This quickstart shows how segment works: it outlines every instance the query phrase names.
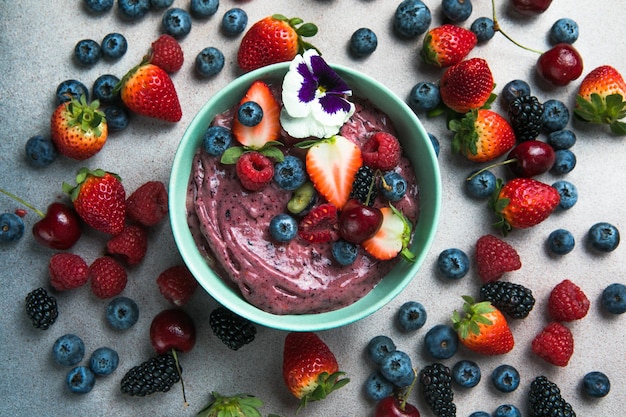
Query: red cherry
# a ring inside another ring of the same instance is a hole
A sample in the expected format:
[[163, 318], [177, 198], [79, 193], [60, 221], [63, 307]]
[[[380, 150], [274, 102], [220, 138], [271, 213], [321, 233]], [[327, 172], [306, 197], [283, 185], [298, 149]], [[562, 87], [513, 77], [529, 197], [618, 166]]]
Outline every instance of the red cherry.
[[553, 85], [558, 86], [563, 86], [576, 79], [583, 73], [583, 61], [581, 56], [578, 52], [572, 45], [564, 43], [560, 43], [542, 54], [539, 58], [537, 64], [537, 71], [541, 77]]
[[73, 208], [59, 202], [54, 202], [48, 206], [46, 214], [43, 218], [33, 225], [32, 231], [33, 235], [38, 242], [43, 245], [54, 249], [65, 250], [71, 248], [78, 240], [82, 234], [81, 225], [78, 217]]
[[358, 244], [372, 237], [378, 230], [382, 224], [383, 218], [381, 211], [377, 208], [366, 206], [356, 199], [350, 199], [344, 206], [339, 219], [339, 232], [341, 237], [345, 240], [352, 243]]
[[396, 396], [388, 396], [379, 401], [375, 409], [374, 417], [420, 417], [420, 414], [418, 410], [414, 405], [407, 403], [402, 403]]
[[196, 330], [195, 325], [191, 317], [181, 309], [169, 309], [159, 312], [153, 319], [150, 328], [150, 340], [153, 347], [159, 355], [174, 350], [182, 352], [188, 352], [194, 347], [196, 340]]
[[513, 148], [507, 157], [507, 161], [514, 161], [514, 163], [507, 164], [510, 170], [515, 176], [529, 178], [546, 172], [551, 169], [555, 161], [555, 153], [553, 148], [548, 144], [544, 142], [535, 140], [531, 140], [522, 142]]
[[529, 16], [538, 14], [542, 13], [547, 10], [553, 0], [512, 0], [511, 4], [514, 9], [521, 14]]

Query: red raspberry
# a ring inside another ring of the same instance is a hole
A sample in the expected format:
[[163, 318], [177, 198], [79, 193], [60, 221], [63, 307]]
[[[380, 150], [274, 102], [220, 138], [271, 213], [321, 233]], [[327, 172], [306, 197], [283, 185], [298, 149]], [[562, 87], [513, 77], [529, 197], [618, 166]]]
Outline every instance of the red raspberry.
[[552, 322], [545, 327], [535, 338], [532, 342], [532, 351], [537, 355], [549, 363], [558, 366], [566, 366], [573, 353], [574, 347], [574, 343], [573, 336], [569, 328], [558, 322]]
[[185, 265], [177, 265], [167, 269], [160, 274], [156, 281], [162, 295], [170, 302], [180, 307], [189, 301], [198, 286], [198, 284], [194, 277]]
[[238, 158], [236, 165], [236, 172], [243, 187], [250, 191], [257, 191], [265, 187], [273, 178], [274, 170], [272, 161], [267, 157], [258, 152], [245, 152]]
[[556, 321], [563, 321], [567, 322], [577, 320], [586, 316], [590, 306], [590, 301], [582, 290], [570, 280], [566, 279], [554, 287], [550, 294], [548, 302], [548, 308], [550, 316]]
[[150, 59], [150, 63], [158, 66], [168, 73], [173, 73], [178, 71], [182, 67], [184, 60], [183, 50], [177, 40], [168, 34], [164, 34], [151, 44], [152, 50]]
[[484, 283], [496, 281], [502, 277], [504, 273], [520, 269], [522, 265], [520, 258], [516, 250], [508, 243], [492, 235], [485, 235], [478, 239], [476, 246], [475, 258], [478, 269], [478, 274]]
[[326, 203], [314, 207], [300, 222], [298, 229], [298, 235], [303, 239], [312, 243], [323, 243], [337, 240], [340, 236], [336, 226], [339, 218], [336, 207], [330, 203]]
[[363, 163], [375, 170], [387, 171], [396, 167], [400, 163], [401, 148], [397, 138], [392, 134], [385, 132], [376, 132], [371, 136], [363, 146], [362, 153]]
[[112, 297], [121, 293], [127, 284], [127, 273], [123, 266], [113, 258], [109, 256], [103, 256], [94, 261], [89, 268], [89, 276], [91, 280], [91, 287], [94, 294], [99, 298], [103, 299]]
[[143, 227], [135, 225], [127, 225], [121, 233], [113, 237], [108, 241], [106, 246], [108, 254], [116, 256], [126, 264], [130, 266], [140, 263], [146, 254], [148, 241], [147, 234]]
[[132, 220], [145, 226], [153, 226], [160, 222], [168, 212], [168, 195], [164, 184], [159, 181], [150, 181], [143, 184], [138, 188], [128, 197], [126, 202], [128, 219]]
[[89, 269], [87, 263], [78, 255], [70, 253], [57, 253], [50, 258], [49, 267], [50, 282], [54, 289], [61, 291], [80, 287], [86, 283], [89, 277], [88, 272]]

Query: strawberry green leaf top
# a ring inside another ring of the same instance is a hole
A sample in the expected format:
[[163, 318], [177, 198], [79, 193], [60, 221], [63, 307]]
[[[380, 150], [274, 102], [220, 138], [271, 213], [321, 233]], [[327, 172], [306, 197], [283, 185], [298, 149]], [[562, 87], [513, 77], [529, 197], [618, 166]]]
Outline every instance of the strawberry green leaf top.
[[238, 394], [228, 397], [212, 391], [212, 399], [206, 407], [196, 414], [199, 417], [263, 417], [258, 408], [264, 404], [259, 398], [249, 394]]
[[626, 83], [620, 73], [614, 68], [607, 65], [603, 65], [592, 70], [582, 81], [576, 100], [576, 106], [574, 110], [575, 116], [580, 120], [591, 123], [600, 124], [608, 124], [611, 130], [614, 134], [622, 136], [626, 135], [626, 122], [620, 120], [626, 119]]
[[475, 162], [485, 162], [493, 160], [504, 154], [514, 147], [516, 142], [515, 134], [512, 127], [506, 119], [494, 111], [485, 109], [471, 110], [461, 119], [452, 119], [449, 123], [449, 129], [455, 132], [452, 144], [452, 151], [463, 155], [469, 160]]
[[420, 55], [421, 59], [426, 63], [440, 67], [447, 67], [459, 63], [473, 49], [477, 42], [477, 37], [473, 32], [462, 27], [451, 24], [445, 24], [432, 29], [425, 35]]

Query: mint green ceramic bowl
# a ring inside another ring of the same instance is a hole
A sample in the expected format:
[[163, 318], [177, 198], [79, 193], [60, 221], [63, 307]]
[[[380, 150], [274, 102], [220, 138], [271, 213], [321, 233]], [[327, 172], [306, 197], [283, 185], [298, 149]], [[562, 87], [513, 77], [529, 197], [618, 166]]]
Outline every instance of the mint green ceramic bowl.
[[170, 219], [175, 241], [184, 261], [202, 287], [218, 302], [232, 311], [256, 323], [272, 328], [291, 331], [316, 331], [340, 327], [364, 318], [380, 309], [394, 298], [411, 282], [425, 259], [434, 238], [439, 219], [441, 199], [441, 183], [437, 159], [426, 131], [412, 110], [399, 98], [387, 88], [375, 80], [361, 73], [342, 66], [332, 66], [352, 88], [354, 95], [369, 99], [390, 116], [396, 126], [404, 151], [413, 163], [421, 190], [420, 215], [411, 248], [418, 258], [415, 263], [400, 262], [370, 293], [352, 305], [326, 313], [296, 315], [275, 315], [261, 310], [249, 303], [210, 268], [197, 248], [188, 227], [185, 202], [192, 161], [195, 152], [201, 145], [203, 134], [215, 115], [235, 105], [245, 93], [251, 83], [258, 79], [281, 84], [290, 63], [281, 63], [255, 70], [238, 78], [213, 96], [200, 110], [187, 129], [177, 149], [171, 172], [169, 190]]

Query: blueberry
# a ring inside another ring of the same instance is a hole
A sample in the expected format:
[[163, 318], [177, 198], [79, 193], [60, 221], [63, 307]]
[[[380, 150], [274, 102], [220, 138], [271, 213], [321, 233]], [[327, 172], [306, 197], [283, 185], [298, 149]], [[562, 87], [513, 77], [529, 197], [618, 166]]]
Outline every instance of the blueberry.
[[307, 176], [305, 164], [302, 159], [292, 155], [286, 155], [283, 161], [276, 163], [274, 169], [274, 174], [273, 179], [281, 188], [290, 191], [295, 190], [305, 183]]
[[368, 28], [359, 28], [351, 35], [349, 46], [352, 54], [357, 57], [364, 57], [369, 55], [373, 53], [377, 47], [378, 41], [376, 34], [372, 30]]
[[101, 56], [101, 48], [99, 44], [94, 40], [90, 39], [83, 39], [78, 42], [75, 46], [74, 51], [74, 57], [77, 62], [81, 65], [88, 67], [92, 66], [97, 63]]
[[95, 350], [92, 354], [89, 361], [91, 371], [96, 375], [102, 376], [111, 374], [118, 366], [119, 362], [119, 358], [118, 353], [114, 350], [110, 348], [106, 347], [102, 347]]
[[113, 6], [115, 0], [85, 0], [84, 3], [86, 7], [90, 12], [98, 14], [108, 12]]
[[427, 112], [435, 109], [441, 102], [439, 86], [431, 82], [422, 81], [413, 86], [409, 94], [408, 104], [416, 111], [420, 111]]
[[394, 171], [390, 171], [385, 173], [383, 177], [383, 181], [381, 181], [380, 186], [381, 196], [386, 200], [394, 202], [398, 201], [404, 197], [406, 193], [408, 185], [406, 181], [402, 175]]
[[612, 314], [621, 314], [626, 313], [626, 285], [619, 283], [613, 283], [606, 287], [603, 291], [601, 297], [601, 304], [606, 311]]
[[607, 375], [599, 371], [594, 371], [586, 374], [583, 378], [582, 385], [584, 393], [592, 397], [596, 398], [600, 398], [605, 396], [609, 393], [610, 389], [610, 381]]
[[109, 74], [103, 74], [97, 78], [94, 82], [92, 89], [92, 96], [94, 100], [99, 100], [103, 104], [109, 104], [114, 102], [118, 100], [120, 95], [118, 90], [114, 89], [120, 81], [119, 77]]
[[504, 404], [497, 407], [492, 416], [493, 417], [522, 417], [521, 411], [515, 406], [510, 404]]
[[619, 230], [612, 224], [605, 222], [600, 222], [593, 225], [589, 230], [587, 236], [587, 240], [591, 247], [600, 252], [610, 252], [616, 249], [620, 242], [620, 237]]
[[171, 6], [174, 2], [174, 0], [149, 0], [149, 3], [152, 8], [158, 10], [162, 10], [167, 8]]
[[476, 36], [478, 42], [485, 42], [493, 38], [495, 34], [494, 22], [491, 18], [485, 17], [479, 17], [471, 24], [470, 29]]
[[81, 82], [77, 80], [73, 79], [69, 79], [60, 83], [56, 89], [56, 93], [57, 103], [60, 104], [64, 102], [70, 101], [73, 99], [80, 99], [81, 96], [85, 96], [85, 100], [89, 101], [89, 91], [87, 87]]
[[203, 139], [203, 148], [210, 156], [221, 156], [225, 150], [230, 147], [233, 137], [231, 130], [221, 126], [210, 126], [205, 132]]
[[435, 154], [438, 158], [440, 150], [440, 145], [439, 141], [436, 136], [430, 133], [428, 133], [428, 136], [430, 140], [432, 146], [435, 152]]
[[561, 210], [567, 210], [574, 206], [578, 199], [578, 191], [576, 187], [570, 182], [563, 180], [559, 180], [551, 185], [559, 192], [560, 197], [560, 201], [557, 208]]
[[548, 136], [546, 141], [554, 150], [567, 149], [571, 148], [576, 142], [576, 137], [575, 133], [568, 129], [564, 129], [551, 132]]
[[480, 199], [487, 199], [492, 195], [496, 187], [497, 182], [497, 178], [491, 171], [487, 170], [480, 171], [476, 170], [470, 174], [465, 182], [465, 191], [471, 198]]
[[263, 117], [263, 110], [261, 106], [257, 103], [253, 101], [246, 101], [239, 106], [237, 113], [237, 118], [240, 123], [245, 126], [252, 127], [258, 125], [261, 121]]
[[492, 417], [491, 414], [488, 413], [483, 411], [475, 411], [477, 412], [473, 412], [469, 417]]
[[189, 13], [183, 9], [174, 7], [176, 8], [171, 8], [165, 11], [162, 18], [162, 27], [164, 32], [177, 39], [185, 37], [191, 30], [192, 23]]
[[510, 103], [517, 97], [526, 96], [531, 94], [531, 89], [528, 83], [522, 80], [518, 79], [513, 80], [508, 82], [503, 88], [500, 96], [503, 101], [504, 107], [508, 108]]
[[379, 401], [393, 394], [395, 390], [394, 384], [387, 380], [382, 374], [379, 370], [377, 370], [370, 374], [366, 380], [364, 385], [366, 394], [371, 400], [375, 401]]
[[379, 335], [374, 337], [368, 342], [367, 349], [367, 353], [369, 358], [376, 364], [380, 364], [383, 358], [388, 354], [396, 350], [396, 345], [390, 337], [383, 335]]
[[269, 228], [269, 232], [271, 236], [275, 241], [283, 243], [292, 240], [297, 234], [298, 229], [298, 225], [295, 219], [291, 216], [287, 214], [283, 213], [279, 213], [273, 217], [270, 221]]
[[221, 27], [223, 32], [228, 35], [237, 35], [243, 32], [247, 25], [248, 21], [248, 17], [246, 13], [243, 9], [239, 8], [232, 8], [225, 12], [222, 19]]
[[93, 388], [95, 384], [95, 375], [88, 367], [84, 366], [76, 366], [69, 371], [66, 376], [66, 385], [70, 392], [78, 394], [85, 394], [90, 392]]
[[331, 248], [333, 257], [337, 263], [343, 266], [351, 265], [356, 260], [358, 253], [358, 249], [357, 245], [347, 241], [341, 239], [334, 242], [333, 243]]
[[135, 301], [129, 298], [121, 296], [122, 297], [117, 297], [110, 301], [106, 310], [106, 320], [112, 328], [119, 330], [125, 330], [130, 328], [138, 321], [139, 315], [139, 309]]
[[25, 148], [26, 158], [30, 165], [40, 168], [50, 165], [58, 156], [58, 152], [55, 146], [49, 137], [45, 137], [41, 135], [36, 135], [31, 137], [26, 141]]
[[122, 17], [126, 19], [131, 21], [140, 19], [144, 17], [149, 12], [150, 8], [150, 0], [118, 0], [118, 9]]
[[427, 313], [425, 308], [421, 303], [414, 301], [408, 301], [401, 305], [398, 311], [397, 316], [398, 323], [401, 329], [405, 331], [414, 331], [423, 327], [427, 319]]
[[431, 24], [432, 18], [431, 11], [422, 0], [403, 0], [397, 7], [394, 13], [393, 22], [393, 26], [396, 32], [402, 36], [408, 38], [413, 38], [426, 32]]
[[223, 69], [225, 61], [223, 53], [218, 49], [214, 47], [207, 47], [197, 54], [195, 61], [195, 68], [198, 75], [204, 78], [208, 78], [217, 74]]
[[550, 233], [547, 241], [550, 252], [559, 255], [564, 255], [569, 253], [573, 250], [575, 245], [575, 241], [574, 237], [572, 233], [564, 229], [557, 229]]
[[469, 258], [465, 252], [457, 248], [450, 248], [444, 250], [439, 254], [437, 264], [438, 269], [445, 278], [452, 280], [458, 280], [464, 277], [469, 270], [469, 264], [470, 266]]
[[6, 212], [1, 214], [0, 215], [0, 242], [11, 242], [19, 240], [23, 235], [25, 226], [22, 218], [14, 213]]
[[549, 36], [551, 41], [555, 44], [562, 43], [572, 44], [578, 39], [579, 33], [579, 28], [577, 22], [570, 18], [561, 18], [554, 22], [549, 32]]
[[554, 164], [550, 170], [555, 174], [566, 174], [570, 172], [575, 168], [577, 160], [575, 154], [569, 149], [560, 149], [555, 151], [555, 160]]
[[570, 116], [568, 108], [561, 100], [551, 99], [543, 102], [542, 128], [549, 133], [561, 130], [565, 128], [569, 122]]
[[61, 365], [70, 366], [75, 365], [80, 362], [83, 358], [85, 351], [84, 343], [79, 337], [73, 334], [65, 334], [56, 340], [53, 346], [52, 352], [54, 360]]
[[404, 352], [396, 349], [383, 357], [379, 365], [382, 376], [397, 387], [404, 387], [408, 386], [412, 383], [415, 376], [410, 356]]
[[440, 324], [432, 327], [426, 334], [424, 340], [424, 345], [427, 352], [435, 359], [447, 359], [452, 357], [457, 352], [458, 346], [458, 336], [456, 331], [450, 326]]
[[114, 60], [121, 58], [127, 51], [128, 45], [126, 38], [122, 34], [118, 33], [108, 33], [103, 39], [101, 45], [101, 52], [103, 57]]
[[471, 388], [476, 386], [480, 382], [481, 378], [481, 372], [479, 366], [474, 361], [468, 360], [460, 360], [452, 366], [451, 375], [453, 380], [460, 386], [466, 388]]
[[126, 109], [119, 105], [113, 104], [108, 106], [104, 109], [105, 117], [107, 121], [107, 125], [109, 132], [112, 132], [124, 130], [129, 124], [129, 115]]
[[491, 377], [491, 381], [493, 385], [498, 391], [506, 393], [511, 392], [517, 389], [520, 383], [520, 377], [519, 373], [516, 368], [510, 365], [504, 364], [495, 368], [492, 372]]
[[207, 18], [214, 15], [217, 11], [219, 6], [219, 0], [191, 0], [190, 5], [190, 9], [192, 16], [199, 18]]
[[457, 23], [462, 22], [468, 19], [471, 14], [473, 9], [472, 4], [470, 0], [442, 0], [441, 7], [442, 5], [442, 11], [447, 18], [453, 22]]

